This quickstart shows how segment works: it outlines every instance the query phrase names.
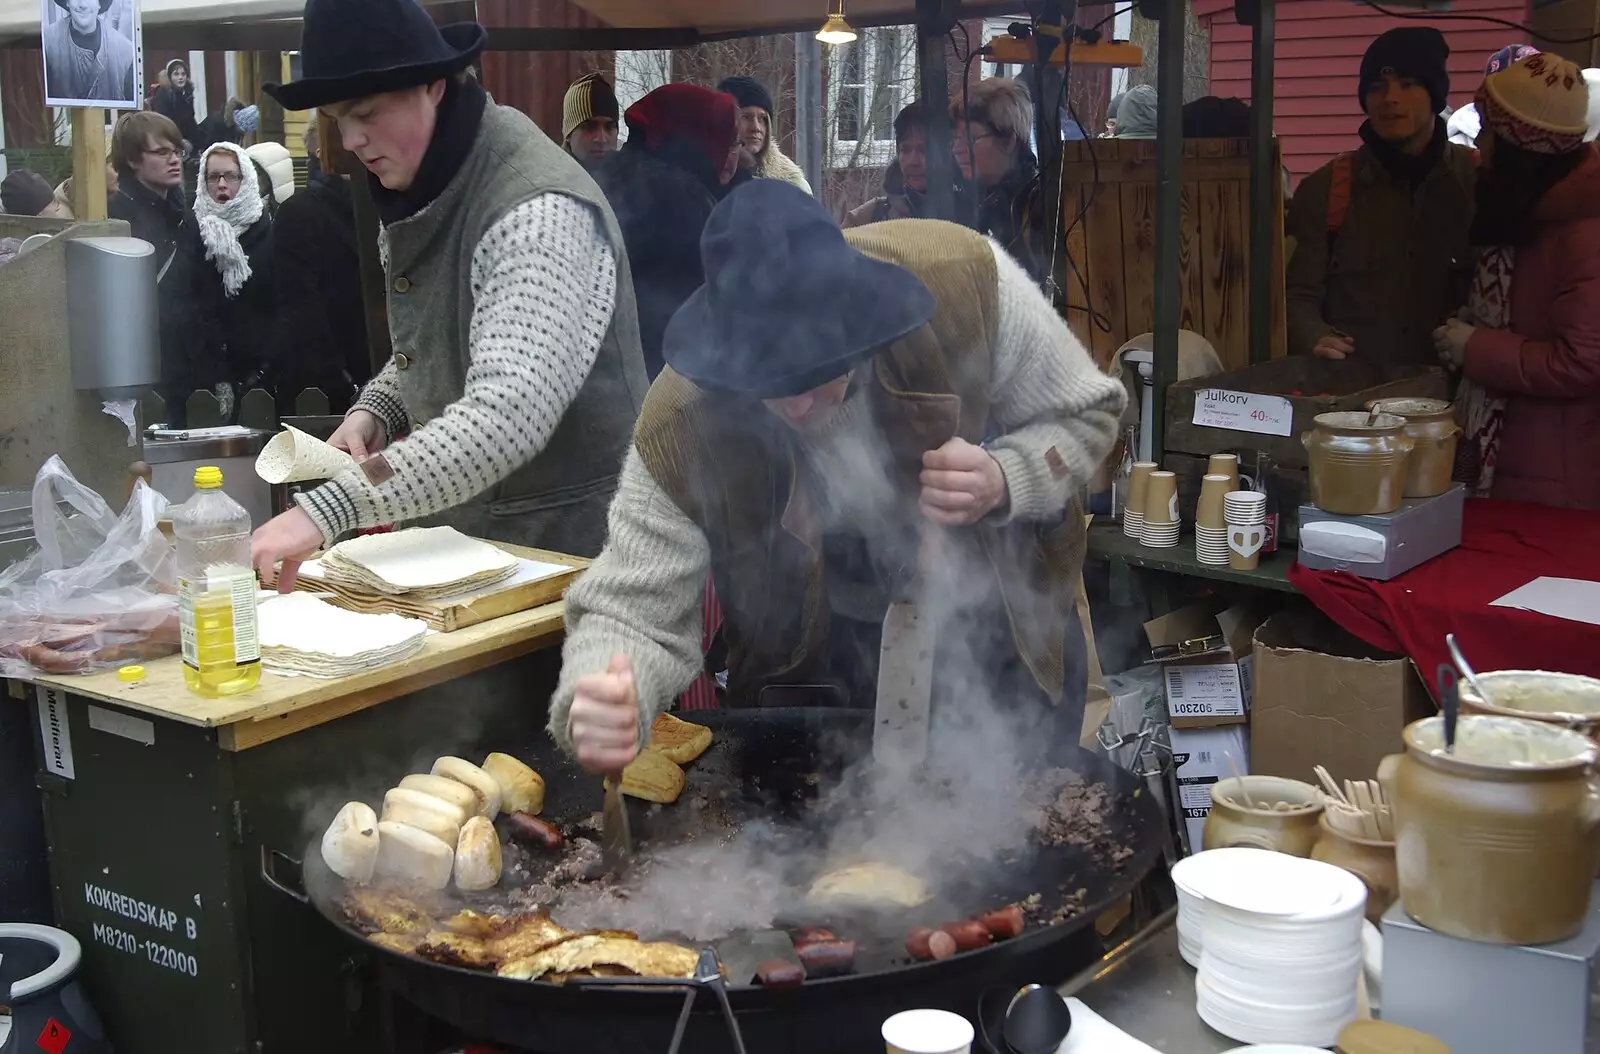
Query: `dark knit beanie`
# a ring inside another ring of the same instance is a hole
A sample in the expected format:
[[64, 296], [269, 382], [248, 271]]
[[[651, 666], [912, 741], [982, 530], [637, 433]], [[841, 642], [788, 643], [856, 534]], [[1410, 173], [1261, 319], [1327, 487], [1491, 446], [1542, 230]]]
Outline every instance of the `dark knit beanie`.
[[1387, 72], [1416, 80], [1429, 91], [1433, 112], [1443, 111], [1448, 102], [1450, 83], [1447, 68], [1449, 46], [1440, 31], [1431, 27], [1401, 27], [1384, 32], [1370, 45], [1362, 59], [1357, 94], [1358, 101], [1364, 113], [1368, 89]]
[[43, 177], [29, 169], [16, 169], [8, 174], [0, 184], [0, 205], [5, 213], [22, 216], [37, 216], [54, 201], [54, 191]]
[[718, 90], [732, 95], [741, 109], [754, 106], [763, 109], [770, 117], [775, 111], [772, 97], [766, 88], [753, 78], [738, 76], [731, 76], [723, 79], [718, 86]]

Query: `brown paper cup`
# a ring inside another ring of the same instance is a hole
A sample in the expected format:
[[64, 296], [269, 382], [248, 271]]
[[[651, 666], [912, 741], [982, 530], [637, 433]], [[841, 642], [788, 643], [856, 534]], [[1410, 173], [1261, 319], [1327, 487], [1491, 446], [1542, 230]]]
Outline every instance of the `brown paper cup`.
[[1206, 475], [1228, 475], [1233, 481], [1234, 488], [1237, 489], [1239, 474], [1239, 458], [1237, 454], [1215, 454], [1210, 456]]
[[1176, 474], [1169, 471], [1156, 471], [1149, 474], [1144, 504], [1145, 514], [1145, 523], [1156, 526], [1180, 522], [1178, 511]]
[[1145, 507], [1148, 479], [1151, 473], [1160, 468], [1155, 462], [1135, 462], [1132, 468], [1127, 499], [1127, 508], [1142, 513]]
[[1202, 487], [1198, 503], [1196, 521], [1198, 525], [1218, 529], [1226, 526], [1224, 509], [1226, 495], [1235, 489], [1237, 481], [1224, 474], [1208, 474], [1203, 478]]
[[1259, 564], [1260, 552], [1265, 539], [1265, 525], [1254, 525], [1252, 526], [1232, 526], [1228, 528], [1229, 566], [1236, 570], [1254, 570]]
[[357, 463], [350, 454], [332, 447], [324, 441], [286, 424], [284, 430], [267, 443], [258, 456], [256, 470], [259, 477], [270, 484], [277, 484], [330, 479]]

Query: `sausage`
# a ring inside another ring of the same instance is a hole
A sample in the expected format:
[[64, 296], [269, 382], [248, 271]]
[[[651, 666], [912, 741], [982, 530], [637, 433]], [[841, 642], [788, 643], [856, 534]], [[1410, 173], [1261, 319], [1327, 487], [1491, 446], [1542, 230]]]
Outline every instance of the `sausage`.
[[983, 923], [973, 920], [965, 920], [944, 924], [940, 929], [953, 938], [960, 951], [972, 951], [993, 943], [993, 937]]
[[1025, 927], [1025, 918], [1020, 906], [1014, 904], [977, 916], [977, 921], [981, 922], [995, 940], [1005, 940], [1020, 936]]
[[791, 987], [803, 984], [806, 978], [806, 970], [798, 963], [794, 963], [781, 959], [772, 959], [758, 966], [756, 970], [756, 979], [763, 987]]
[[935, 931], [927, 927], [917, 927], [907, 937], [905, 943], [906, 950], [913, 960], [924, 961], [930, 960], [934, 957], [931, 950], [929, 941]]
[[826, 928], [810, 926], [811, 927], [802, 927], [792, 933], [792, 941], [796, 948], [809, 944], [833, 942], [838, 940], [834, 932]]
[[815, 941], [796, 948], [796, 953], [805, 969], [806, 978], [822, 978], [842, 975], [853, 972], [856, 954], [856, 942], [832, 940], [828, 941]]
[[507, 826], [511, 836], [519, 841], [532, 847], [550, 851], [560, 850], [564, 843], [564, 838], [558, 828], [550, 822], [523, 812], [513, 812], [506, 815]]
[[935, 930], [928, 939], [928, 946], [933, 960], [941, 960], [949, 958], [955, 955], [959, 949], [955, 940], [951, 935], [941, 930]]

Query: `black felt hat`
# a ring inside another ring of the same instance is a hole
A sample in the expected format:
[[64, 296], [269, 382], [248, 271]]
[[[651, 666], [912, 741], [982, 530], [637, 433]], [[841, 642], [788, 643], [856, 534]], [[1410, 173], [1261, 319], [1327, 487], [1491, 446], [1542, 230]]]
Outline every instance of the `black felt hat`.
[[828, 212], [810, 194], [779, 180], [756, 179], [729, 194], [711, 213], [700, 242], [706, 281], [669, 320], [662, 343], [665, 360], [676, 372], [705, 389], [759, 398], [782, 398], [807, 392], [838, 378], [882, 348], [926, 323], [936, 306], [932, 292], [909, 270], [870, 258], [852, 247]]
[[308, 0], [304, 11], [301, 50], [302, 79], [286, 84], [266, 84], [263, 89], [288, 110], [304, 110], [431, 83], [451, 76], [469, 66], [487, 43], [487, 31], [477, 23], [467, 22], [438, 27], [415, 0]]

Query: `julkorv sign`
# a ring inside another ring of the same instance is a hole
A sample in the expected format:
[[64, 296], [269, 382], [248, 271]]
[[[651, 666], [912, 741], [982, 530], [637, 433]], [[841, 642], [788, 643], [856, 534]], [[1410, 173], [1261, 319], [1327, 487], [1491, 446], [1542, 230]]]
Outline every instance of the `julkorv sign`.
[[1277, 396], [1218, 389], [1203, 389], [1196, 392], [1192, 421], [1194, 425], [1286, 437], [1292, 435], [1293, 407], [1289, 399]]

